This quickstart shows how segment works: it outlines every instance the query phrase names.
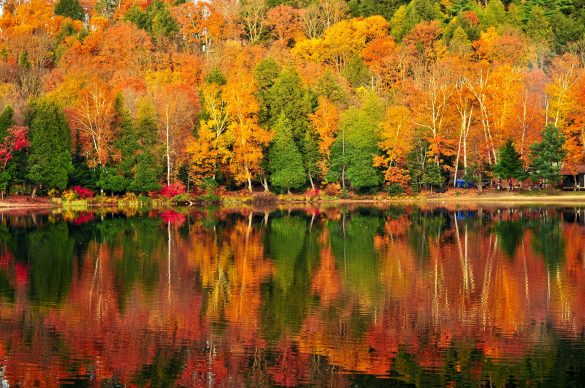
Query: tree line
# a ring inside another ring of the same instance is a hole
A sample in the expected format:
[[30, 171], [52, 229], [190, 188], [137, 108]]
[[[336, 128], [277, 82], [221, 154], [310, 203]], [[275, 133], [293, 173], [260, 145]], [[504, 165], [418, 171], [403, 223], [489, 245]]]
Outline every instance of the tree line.
[[111, 193], [146, 193], [173, 186], [199, 186], [274, 190], [280, 192], [323, 188], [367, 192], [386, 190], [396, 193], [455, 183], [458, 178], [481, 185], [485, 179], [526, 180], [554, 185], [559, 179], [561, 167], [575, 175], [585, 162], [583, 130], [585, 114], [585, 14], [579, 1], [549, 0], [506, 1], [360, 0], [248, 0], [244, 1], [120, 0], [4, 0], [0, 24], [0, 191], [7, 192], [62, 190], [75, 185]]

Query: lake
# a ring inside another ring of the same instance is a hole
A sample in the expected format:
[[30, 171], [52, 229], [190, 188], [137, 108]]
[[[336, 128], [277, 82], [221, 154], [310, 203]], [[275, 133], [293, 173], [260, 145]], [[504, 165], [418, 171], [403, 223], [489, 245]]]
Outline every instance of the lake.
[[585, 208], [458, 206], [443, 207], [404, 206], [267, 209], [181, 209], [156, 211], [20, 212], [0, 215], [0, 379], [11, 386], [52, 386], [69, 383], [81, 386], [371, 386], [376, 385], [409, 386], [572, 386], [585, 382]]

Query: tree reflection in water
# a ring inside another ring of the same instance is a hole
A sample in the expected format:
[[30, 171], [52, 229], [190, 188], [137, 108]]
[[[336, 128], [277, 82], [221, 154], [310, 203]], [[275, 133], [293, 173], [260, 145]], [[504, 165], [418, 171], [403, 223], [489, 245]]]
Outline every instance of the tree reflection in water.
[[369, 385], [383, 377], [399, 384], [436, 385], [534, 384], [567, 386], [583, 381], [585, 358], [585, 226], [580, 216], [582, 209], [538, 208], [424, 208], [395, 206], [371, 208], [304, 208], [269, 211], [265, 209], [187, 209], [126, 213], [100, 212], [4, 215], [0, 229], [0, 363], [4, 380], [13, 385], [54, 385], [66, 383], [126, 384], [142, 386], [245, 385]]

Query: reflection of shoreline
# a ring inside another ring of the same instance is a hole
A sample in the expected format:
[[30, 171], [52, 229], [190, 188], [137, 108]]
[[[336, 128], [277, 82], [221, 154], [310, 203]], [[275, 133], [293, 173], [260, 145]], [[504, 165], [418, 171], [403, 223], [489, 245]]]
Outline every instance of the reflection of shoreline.
[[[0, 272], [6, 280], [5, 300], [0, 301], [0, 358], [7, 359], [8, 380], [14, 385], [34, 386], [34, 381], [66, 381], [91, 375], [97, 382], [111, 379], [130, 384], [140, 375], [154, 387], [164, 377], [178, 385], [244, 385], [253, 372], [256, 385], [312, 383], [318, 386], [351, 385], [349, 374], [362, 373], [428, 386], [441, 386], [465, 376], [462, 385], [479, 385], [487, 375], [495, 386], [503, 386], [511, 374], [517, 382], [534, 381], [544, 384], [568, 373], [573, 364], [561, 356], [569, 352], [577, 364], [585, 360], [582, 344], [584, 283], [583, 250], [585, 235], [579, 208], [453, 206], [384, 204], [378, 207], [349, 204], [341, 206], [282, 207], [269, 215], [247, 207], [160, 209], [135, 212], [99, 209], [82, 212], [58, 209], [48, 217], [3, 217], [9, 231], [0, 258]], [[555, 360], [561, 371], [538, 363], [539, 377], [527, 376], [538, 361]], [[88, 359], [72, 371], [62, 360]], [[457, 375], [451, 375], [449, 367], [457, 367]], [[153, 370], [161, 371], [161, 376], [147, 373]], [[434, 385], [421, 378], [433, 378]]]

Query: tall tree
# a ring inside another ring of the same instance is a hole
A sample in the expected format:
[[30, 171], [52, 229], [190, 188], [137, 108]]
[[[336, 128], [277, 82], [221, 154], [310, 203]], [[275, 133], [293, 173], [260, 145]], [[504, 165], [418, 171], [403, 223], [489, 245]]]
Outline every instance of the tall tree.
[[379, 141], [379, 126], [384, 114], [381, 100], [372, 91], [362, 96], [361, 106], [351, 108], [341, 115], [338, 133], [331, 150], [331, 159], [330, 168], [327, 180], [340, 182], [342, 187], [346, 188], [346, 179], [350, 184], [353, 189], [366, 189], [380, 185], [383, 181], [380, 171], [373, 167], [373, 157], [379, 154], [377, 145]]
[[269, 160], [270, 178], [272, 185], [290, 192], [290, 189], [294, 189], [302, 187], [306, 181], [301, 155], [292, 137], [292, 127], [290, 122], [283, 113], [281, 114], [273, 128], [274, 138], [269, 153]]
[[498, 161], [494, 167], [494, 173], [499, 178], [508, 180], [508, 192], [512, 187], [512, 179], [520, 179], [524, 177], [525, 173], [524, 166], [520, 155], [515, 148], [512, 140], [508, 139], [504, 145], [499, 149], [498, 156]]
[[136, 172], [133, 180], [129, 187], [130, 190], [143, 193], [155, 191], [161, 188], [160, 182], [161, 170], [160, 160], [157, 151], [157, 133], [156, 118], [152, 106], [145, 104], [141, 106], [136, 119], [136, 126], [138, 135], [141, 139], [136, 165]]
[[83, 8], [78, 0], [58, 0], [57, 4], [56, 2], [54, 13], [57, 15], [68, 17], [74, 20], [78, 20], [83, 21], [85, 18], [85, 13]]
[[565, 140], [564, 136], [557, 127], [549, 124], [545, 128], [542, 133], [542, 141], [530, 145], [530, 164], [531, 174], [534, 178], [543, 180], [544, 184], [555, 183], [560, 181], [560, 177], [561, 163], [567, 153], [564, 148]]
[[72, 170], [70, 129], [62, 109], [55, 103], [49, 100], [40, 100], [34, 104], [29, 122], [30, 134], [30, 146], [28, 178], [36, 185], [32, 192], [33, 198], [38, 187], [49, 189], [64, 189], [67, 184], [69, 174]]

